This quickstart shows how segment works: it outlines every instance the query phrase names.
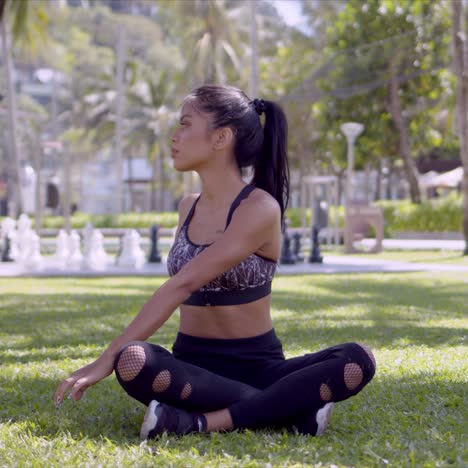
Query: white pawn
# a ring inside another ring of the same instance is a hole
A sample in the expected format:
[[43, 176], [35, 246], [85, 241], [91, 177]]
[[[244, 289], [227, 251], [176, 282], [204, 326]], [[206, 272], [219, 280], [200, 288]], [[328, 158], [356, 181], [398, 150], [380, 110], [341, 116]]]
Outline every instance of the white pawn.
[[122, 266], [136, 268], [136, 269], [140, 268], [144, 265], [145, 261], [145, 255], [143, 251], [140, 246], [140, 239], [141, 237], [136, 230], [127, 230], [123, 238], [122, 243], [122, 251], [117, 261], [118, 266]]
[[72, 268], [79, 268], [82, 264], [83, 260], [83, 256], [81, 252], [81, 242], [79, 234], [75, 231], [72, 231], [69, 237], [69, 249], [68, 266]]
[[33, 244], [34, 246], [35, 237], [38, 237], [36, 233], [33, 230], [29, 229], [22, 232], [19, 231], [17, 232], [15, 242], [16, 256], [15, 260], [21, 263], [27, 263], [32, 250]]
[[2, 220], [0, 227], [0, 238], [6, 237], [10, 232], [15, 230], [16, 225], [16, 221], [10, 217], [6, 217], [6, 218]]
[[55, 263], [62, 267], [66, 266], [68, 259], [70, 255], [70, 241], [69, 236], [65, 230], [61, 229], [58, 234], [56, 238], [56, 251], [52, 259], [54, 263]]
[[31, 228], [32, 222], [28, 216], [29, 215], [22, 213], [17, 222], [17, 233], [16, 240], [18, 252], [17, 260], [21, 262], [25, 260], [31, 247], [32, 235], [33, 232]]
[[32, 226], [32, 222], [28, 215], [24, 213], [22, 213], [19, 217], [18, 221], [17, 222], [18, 231], [20, 232], [24, 232], [30, 230]]
[[36, 270], [41, 269], [44, 261], [40, 251], [40, 239], [38, 235], [33, 230], [30, 235], [30, 242], [28, 251], [25, 256], [24, 261], [24, 266]]
[[100, 270], [105, 268], [110, 261], [109, 257], [105, 251], [103, 245], [103, 236], [101, 232], [97, 230], [94, 230], [91, 235], [88, 241], [89, 243], [87, 252], [85, 253], [84, 264], [85, 267], [92, 269]]

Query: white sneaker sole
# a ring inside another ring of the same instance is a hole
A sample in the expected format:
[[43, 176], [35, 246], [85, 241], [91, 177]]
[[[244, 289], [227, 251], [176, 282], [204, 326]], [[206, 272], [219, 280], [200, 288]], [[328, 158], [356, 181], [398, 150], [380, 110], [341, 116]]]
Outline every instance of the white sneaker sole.
[[141, 426], [140, 433], [140, 440], [146, 440], [151, 430], [155, 428], [158, 421], [158, 418], [155, 413], [156, 408], [161, 404], [156, 400], [152, 400], [149, 405], [146, 411], [143, 422]]
[[326, 430], [328, 426], [332, 411], [334, 405], [333, 401], [324, 405], [324, 407], [317, 411], [316, 420], [318, 428], [317, 429], [316, 436], [322, 435]]

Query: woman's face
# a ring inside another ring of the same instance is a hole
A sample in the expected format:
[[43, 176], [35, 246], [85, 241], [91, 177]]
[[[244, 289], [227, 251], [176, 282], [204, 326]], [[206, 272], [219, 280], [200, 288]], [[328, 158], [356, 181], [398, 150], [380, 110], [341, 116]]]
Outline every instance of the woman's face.
[[209, 160], [213, 154], [213, 133], [210, 129], [209, 115], [201, 113], [189, 103], [185, 103], [182, 108], [179, 125], [172, 138], [171, 153], [174, 163], [174, 169], [182, 171], [194, 170], [202, 164]]

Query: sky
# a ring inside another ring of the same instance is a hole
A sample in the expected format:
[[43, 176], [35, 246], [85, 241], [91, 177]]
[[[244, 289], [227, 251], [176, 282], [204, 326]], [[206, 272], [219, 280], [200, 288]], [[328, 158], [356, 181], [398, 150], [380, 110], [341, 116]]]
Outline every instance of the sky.
[[298, 29], [303, 29], [305, 22], [303, 17], [301, 13], [301, 0], [270, 0], [271, 2], [276, 8], [287, 24], [298, 27]]

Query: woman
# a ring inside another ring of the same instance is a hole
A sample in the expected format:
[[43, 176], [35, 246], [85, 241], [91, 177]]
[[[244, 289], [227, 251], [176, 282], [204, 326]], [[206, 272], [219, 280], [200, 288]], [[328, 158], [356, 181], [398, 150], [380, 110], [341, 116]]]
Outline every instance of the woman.
[[[319, 352], [285, 360], [280, 342], [273, 331], [270, 313], [271, 284], [280, 253], [282, 220], [289, 195], [287, 155], [287, 123], [283, 110], [274, 102], [259, 100], [250, 101], [240, 90], [230, 87], [204, 86], [193, 91], [185, 100], [181, 111], [180, 126], [172, 138], [172, 155], [175, 168], [180, 171], [196, 171], [202, 180], [202, 193], [197, 197], [189, 194], [179, 205], [179, 224], [174, 242], [168, 257], [168, 267], [171, 278], [158, 289], [123, 333], [115, 339], [96, 361], [74, 373], [59, 385], [55, 395], [55, 404], [60, 405], [67, 391], [74, 400], [79, 401], [86, 389], [115, 371], [118, 380], [127, 393], [148, 406], [140, 433], [144, 440], [166, 431], [179, 434], [251, 428], [286, 427], [305, 434], [318, 435], [325, 431], [334, 401], [342, 401], [359, 392], [374, 376], [375, 362], [372, 353], [363, 345], [348, 342]], [[173, 347], [173, 353], [145, 341], [162, 326], [180, 305], [180, 329]], [[241, 177], [241, 169], [253, 165], [254, 171], [252, 183], [247, 186]], [[264, 127], [260, 122], [264, 113]]]

